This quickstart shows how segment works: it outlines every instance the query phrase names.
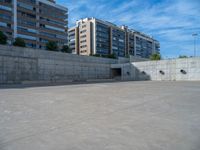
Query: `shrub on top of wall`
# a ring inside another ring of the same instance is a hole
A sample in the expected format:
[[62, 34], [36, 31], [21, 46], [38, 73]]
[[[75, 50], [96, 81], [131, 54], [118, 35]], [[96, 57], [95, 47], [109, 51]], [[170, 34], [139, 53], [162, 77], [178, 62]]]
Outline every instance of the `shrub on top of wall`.
[[152, 54], [150, 57], [151, 60], [161, 60], [161, 55], [158, 53], [154, 53], [156, 54]]
[[107, 55], [107, 58], [110, 58], [114, 59], [118, 58], [114, 55], [116, 54], [111, 54]]
[[58, 51], [58, 47], [57, 42], [53, 41], [50, 41], [46, 43], [46, 49], [50, 51]]
[[115, 55], [115, 54], [102, 55], [98, 54], [94, 54], [92, 55], [89, 56], [99, 57], [108, 58], [114, 59], [118, 59], [117, 58]]
[[3, 45], [7, 44], [7, 37], [1, 30], [0, 33], [0, 44], [5, 44]]
[[102, 56], [99, 54], [92, 54], [89, 56], [100, 57]]
[[61, 52], [66, 53], [72, 53], [72, 50], [68, 47], [70, 46], [64, 45], [63, 46], [61, 50]]
[[14, 46], [25, 47], [26, 47], [25, 41], [21, 38], [16, 38], [14, 43], [13, 44]]
[[177, 58], [187, 58], [189, 57], [185, 55], [181, 55]]

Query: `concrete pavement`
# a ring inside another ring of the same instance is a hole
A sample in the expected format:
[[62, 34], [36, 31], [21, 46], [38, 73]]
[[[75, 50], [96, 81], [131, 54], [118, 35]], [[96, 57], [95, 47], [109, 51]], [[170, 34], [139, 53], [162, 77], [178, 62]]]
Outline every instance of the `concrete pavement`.
[[76, 85], [45, 87], [0, 89], [0, 150], [200, 150], [200, 82], [120, 82], [118, 83], [105, 83]]

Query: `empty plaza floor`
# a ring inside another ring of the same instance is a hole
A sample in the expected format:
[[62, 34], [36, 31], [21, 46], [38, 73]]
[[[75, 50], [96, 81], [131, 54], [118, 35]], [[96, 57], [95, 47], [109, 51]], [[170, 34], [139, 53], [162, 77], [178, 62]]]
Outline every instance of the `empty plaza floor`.
[[200, 82], [148, 82], [128, 82], [108, 83], [88, 84], [44, 87], [18, 88], [0, 89], [0, 150], [200, 150]]

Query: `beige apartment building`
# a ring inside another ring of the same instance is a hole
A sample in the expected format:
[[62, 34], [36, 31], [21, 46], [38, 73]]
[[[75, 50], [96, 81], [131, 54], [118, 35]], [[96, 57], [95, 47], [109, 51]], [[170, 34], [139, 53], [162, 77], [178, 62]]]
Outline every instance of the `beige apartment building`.
[[93, 40], [92, 36], [93, 37], [91, 29], [93, 28], [93, 23], [89, 21], [85, 21], [87, 22], [78, 22], [79, 26], [79, 28], [77, 29], [79, 29], [78, 33], [79, 37], [79, 54], [84, 55], [89, 55], [93, 53], [92, 50], [93, 49], [92, 42], [93, 44], [92, 38]]
[[74, 31], [76, 30], [76, 34], [72, 34], [75, 36], [69, 36], [69, 42], [71, 41], [75, 41], [76, 49], [73, 45], [69, 45], [73, 50], [76, 54], [85, 55], [95, 55], [93, 54], [106, 55], [113, 54], [118, 57], [124, 57], [128, 55], [132, 55], [137, 57], [148, 58], [154, 53], [156, 53], [160, 51], [160, 43], [151, 37], [137, 31], [128, 29], [128, 27], [124, 26], [120, 27], [116, 25], [106, 21], [101, 20], [94, 18], [86, 18], [80, 20], [76, 22], [76, 26], [72, 28], [69, 29], [69, 32]]
[[62, 45], [68, 44], [68, 36], [67, 32], [68, 28], [68, 9], [62, 6], [57, 4], [54, 0], [0, 0], [0, 31], [3, 31], [7, 35], [9, 45], [13, 42], [15, 38], [19, 37], [24, 39], [27, 47], [45, 49], [45, 46], [48, 41], [53, 41], [57, 42], [59, 47], [64, 46]]

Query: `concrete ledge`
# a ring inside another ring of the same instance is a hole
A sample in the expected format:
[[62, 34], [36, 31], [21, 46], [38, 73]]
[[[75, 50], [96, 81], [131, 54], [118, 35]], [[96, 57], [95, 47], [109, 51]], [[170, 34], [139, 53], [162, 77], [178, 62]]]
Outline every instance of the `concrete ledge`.
[[69, 85], [86, 84], [101, 83], [118, 82], [120, 81], [113, 79], [89, 79], [87, 80], [73, 80], [57, 81], [24, 81], [20, 83], [3, 84], [0, 84], [0, 89], [3, 88], [1, 89], [8, 88], [18, 88], [35, 87], [52, 86]]

